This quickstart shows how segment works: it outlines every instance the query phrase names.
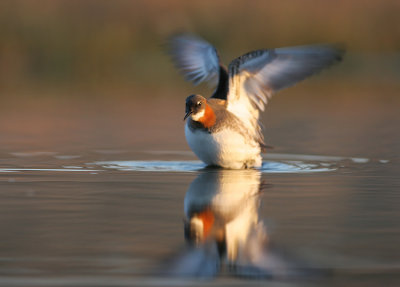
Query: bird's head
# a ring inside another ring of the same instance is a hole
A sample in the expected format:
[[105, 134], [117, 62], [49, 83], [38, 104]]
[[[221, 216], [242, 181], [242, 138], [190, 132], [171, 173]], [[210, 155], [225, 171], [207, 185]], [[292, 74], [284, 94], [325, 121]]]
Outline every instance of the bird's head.
[[197, 121], [199, 121], [205, 114], [206, 107], [207, 103], [207, 100], [203, 97], [199, 95], [192, 95], [186, 98], [186, 107], [185, 111], [186, 113], [184, 119], [184, 120], [190, 116], [191, 116], [192, 120]]

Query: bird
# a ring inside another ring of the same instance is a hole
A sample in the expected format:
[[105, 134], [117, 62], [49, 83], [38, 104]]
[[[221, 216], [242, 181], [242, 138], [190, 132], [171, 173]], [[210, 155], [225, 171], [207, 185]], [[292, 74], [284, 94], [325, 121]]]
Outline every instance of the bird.
[[191, 82], [195, 85], [205, 82], [215, 89], [209, 98], [196, 94], [188, 96], [185, 103], [185, 136], [189, 146], [196, 156], [208, 166], [216, 166], [229, 169], [237, 169], [258, 168], [262, 166], [262, 154], [266, 147], [259, 118], [267, 103], [276, 92], [292, 85], [342, 60], [344, 50], [335, 45], [323, 44], [254, 50], [238, 57], [231, 61], [227, 68], [222, 62], [216, 48], [201, 37], [190, 34], [176, 34], [167, 39], [167, 48], [172, 61], [187, 81]]

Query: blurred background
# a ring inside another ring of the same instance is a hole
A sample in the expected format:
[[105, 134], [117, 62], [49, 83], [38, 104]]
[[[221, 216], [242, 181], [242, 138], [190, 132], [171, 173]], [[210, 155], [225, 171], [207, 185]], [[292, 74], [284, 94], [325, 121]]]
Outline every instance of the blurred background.
[[279, 93], [271, 102], [263, 116], [267, 141], [279, 151], [347, 155], [351, 153], [393, 155], [393, 148], [398, 142], [398, 117], [400, 76], [400, 25], [399, 21], [400, 3], [394, 0], [370, 1], [170, 1], [18, 1], [0, 1], [0, 145], [4, 148], [35, 149], [54, 148], [70, 150], [86, 148], [187, 149], [183, 133], [184, 100], [189, 94], [200, 93], [207, 96], [212, 92], [205, 86], [194, 87], [184, 81], [174, 68], [164, 50], [163, 45], [167, 37], [178, 32], [188, 32], [200, 35], [216, 46], [226, 64], [232, 59], [250, 50], [317, 43], [342, 43], [347, 47], [347, 53], [342, 63], [296, 86]]

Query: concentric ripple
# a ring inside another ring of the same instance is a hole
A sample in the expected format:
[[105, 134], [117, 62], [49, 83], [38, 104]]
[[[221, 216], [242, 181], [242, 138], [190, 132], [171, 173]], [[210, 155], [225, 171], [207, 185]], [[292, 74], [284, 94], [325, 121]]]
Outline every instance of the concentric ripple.
[[[194, 172], [206, 168], [205, 164], [199, 161], [103, 161], [92, 163], [96, 165], [106, 169], [114, 169], [124, 171], [136, 171], [159, 172]], [[264, 173], [296, 173], [319, 172], [327, 172], [337, 169], [330, 166], [331, 165], [326, 166], [316, 163], [308, 163], [300, 161], [284, 162], [266, 161], [259, 170]]]

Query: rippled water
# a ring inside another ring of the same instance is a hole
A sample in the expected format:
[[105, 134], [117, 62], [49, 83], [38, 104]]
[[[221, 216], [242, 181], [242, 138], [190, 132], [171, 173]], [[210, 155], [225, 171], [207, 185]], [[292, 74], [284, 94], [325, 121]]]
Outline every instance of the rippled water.
[[[263, 167], [258, 170], [233, 171], [207, 168], [188, 152], [165, 151], [132, 152], [124, 150], [94, 150], [73, 154], [65, 154], [57, 151], [11, 152], [4, 154], [0, 169], [1, 187], [0, 227], [2, 231], [0, 242], [0, 286], [116, 286], [149, 285], [185, 286], [189, 284], [227, 286], [244, 284], [244, 279], [255, 278], [268, 281], [272, 286], [282, 284], [293, 286], [315, 284], [351, 284], [384, 282], [388, 284], [397, 281], [400, 270], [399, 223], [400, 209], [398, 161], [385, 158], [355, 158], [328, 156], [270, 153], [265, 155]], [[200, 278], [216, 278], [212, 281], [196, 281]], [[245, 285], [261, 283], [250, 279]]]

